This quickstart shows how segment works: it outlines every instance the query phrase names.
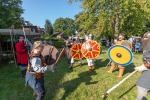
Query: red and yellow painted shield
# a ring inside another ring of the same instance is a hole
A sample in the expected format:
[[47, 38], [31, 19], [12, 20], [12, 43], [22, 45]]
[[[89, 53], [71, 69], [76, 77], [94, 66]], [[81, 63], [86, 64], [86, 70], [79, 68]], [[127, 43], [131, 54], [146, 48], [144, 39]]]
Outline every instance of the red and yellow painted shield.
[[100, 52], [100, 48], [99, 44], [95, 41], [90, 40], [90, 41], [85, 42], [82, 46], [81, 51], [84, 57], [89, 58], [87, 59], [92, 59], [96, 58], [99, 54]]
[[129, 42], [130, 50], [132, 50], [132, 44], [130, 43]]
[[83, 56], [81, 52], [81, 50], [82, 44], [80, 43], [76, 44], [71, 48], [71, 55], [74, 59], [78, 60], [83, 58]]

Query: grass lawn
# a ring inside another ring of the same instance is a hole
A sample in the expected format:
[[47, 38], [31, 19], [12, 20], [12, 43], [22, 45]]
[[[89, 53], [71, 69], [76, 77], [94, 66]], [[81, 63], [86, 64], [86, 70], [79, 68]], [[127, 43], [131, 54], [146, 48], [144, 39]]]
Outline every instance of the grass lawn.
[[[140, 54], [134, 54], [134, 58], [131, 64], [127, 66], [126, 66], [123, 77], [119, 78], [115, 77], [119, 73], [117, 68], [112, 74], [106, 72], [111, 68], [109, 67], [105, 67], [109, 61], [108, 55], [106, 51], [104, 49], [102, 53], [102, 54], [97, 57], [97, 61], [95, 63], [95, 67], [92, 73], [90, 74], [87, 73], [89, 69], [88, 68], [86, 59], [84, 57], [82, 64], [83, 64], [82, 68], [79, 68], [79, 64], [77, 60], [73, 65], [73, 69], [68, 69], [69, 65], [70, 66], [67, 62], [67, 57], [61, 57], [57, 65], [57, 68], [55, 72], [45, 72], [45, 84], [46, 94], [44, 100], [103, 100], [101, 96], [109, 89], [118, 83], [133, 71], [134, 71], [134, 67], [142, 65], [142, 53]], [[12, 64], [12, 67], [10, 71], [9, 66], [7, 59], [3, 62], [1, 62], [0, 73], [0, 100], [35, 100], [37, 96], [32, 96], [33, 92], [33, 89], [28, 86], [25, 86], [25, 79], [21, 77], [21, 73], [20, 69], [15, 67], [15, 64]], [[110, 93], [106, 99], [107, 100], [133, 100], [136, 98], [137, 94], [137, 89], [135, 84], [137, 80], [141, 74], [141, 72], [138, 72], [133, 75], [117, 88]], [[150, 99], [150, 95], [148, 92], [147, 97], [148, 100]]]

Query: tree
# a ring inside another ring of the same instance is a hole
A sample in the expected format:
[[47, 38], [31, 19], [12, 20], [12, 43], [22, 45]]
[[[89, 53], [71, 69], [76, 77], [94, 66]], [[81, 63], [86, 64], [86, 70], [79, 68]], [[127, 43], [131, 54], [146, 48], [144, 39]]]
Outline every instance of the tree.
[[81, 29], [80, 28], [80, 27], [82, 24], [80, 20], [77, 19], [82, 15], [83, 15], [83, 11], [79, 12], [78, 14], [74, 15], [75, 20], [74, 21], [74, 26], [75, 30], [78, 30], [76, 31], [81, 32], [83, 30]]
[[[141, 32], [142, 28], [146, 25], [145, 21], [146, 19], [150, 19], [149, 16], [150, 16], [149, 11], [150, 4], [149, 6], [150, 1], [148, 0], [107, 0], [68, 0], [69, 3], [71, 3], [74, 1], [82, 1], [82, 3], [80, 6], [83, 10], [84, 8], [83, 14], [79, 16], [78, 21], [80, 20], [82, 24], [83, 25], [80, 25], [79, 29], [87, 30], [89, 34], [90, 32], [94, 32], [92, 33], [96, 34], [98, 33], [97, 37], [101, 37], [99, 36], [106, 37], [113, 37], [118, 35], [118, 33], [125, 32], [128, 37], [128, 34], [132, 35], [136, 33], [137, 34], [141, 34]], [[128, 28], [124, 28], [126, 27], [127, 24], [128, 26]], [[131, 25], [132, 27], [132, 28], [130, 27]], [[131, 20], [129, 21], [126, 20]], [[127, 32], [128, 30], [129, 32]], [[130, 18], [131, 17], [133, 18]], [[130, 28], [130, 31], [129, 30]]]
[[15, 29], [16, 28], [20, 28], [21, 23], [20, 20], [22, 19], [21, 16], [21, 15], [23, 12], [24, 11], [21, 6], [22, 5], [22, 1], [20, 0], [0, 0], [0, 10], [1, 8], [0, 13], [0, 26], [1, 30], [3, 28], [7, 28], [11, 27], [14, 22]]
[[49, 35], [52, 35], [53, 33], [53, 27], [50, 21], [51, 20], [46, 19], [45, 22], [45, 33]]
[[74, 24], [74, 20], [70, 18], [64, 18], [66, 19], [62, 18], [58, 18], [58, 20], [57, 18], [54, 24], [53, 23], [54, 32], [65, 32], [67, 36], [71, 36], [73, 32], [74, 35], [75, 31]]

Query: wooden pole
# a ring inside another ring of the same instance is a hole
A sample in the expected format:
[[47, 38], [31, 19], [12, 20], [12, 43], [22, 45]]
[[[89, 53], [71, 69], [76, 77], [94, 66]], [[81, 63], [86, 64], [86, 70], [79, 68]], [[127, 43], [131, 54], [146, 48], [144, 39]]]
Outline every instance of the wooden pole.
[[24, 29], [24, 26], [23, 28], [24, 35], [26, 42], [27, 45], [27, 41]]
[[[1, 57], [3, 59], [0, 59], [4, 61], [3, 57], [3, 53], [1, 43], [1, 39], [0, 40], [0, 45], [2, 57], [1, 55]], [[1, 37], [1, 35], [0, 33], [0, 39]]]
[[[8, 51], [8, 41], [7, 43], [7, 53]], [[8, 37], [5, 39], [8, 40]]]
[[57, 58], [56, 65], [58, 63], [59, 59], [62, 54], [64, 50], [64, 48], [63, 48], [59, 55], [58, 60]]
[[[26, 42], [27, 45], [27, 40], [26, 36], [23, 25], [22, 24], [24, 35]], [[28, 53], [29, 55], [29, 51], [28, 49]]]
[[11, 36], [12, 44], [13, 53], [15, 64], [15, 65], [17, 69], [17, 65], [16, 61], [14, 48], [13, 43], [13, 39], [14, 27], [14, 23], [12, 26], [12, 32]]
[[10, 68], [8, 69], [11, 69], [11, 60], [12, 48], [12, 34], [10, 29], [10, 31], [11, 42], [11, 46], [10, 57], [10, 62], [9, 62], [10, 64]]
[[140, 70], [138, 70], [138, 69], [134, 71], [130, 74], [117, 84], [110, 89], [103, 95], [102, 96], [103, 98], [107, 95], [113, 90], [123, 83], [124, 81], [130, 77], [135, 73]]
[[110, 67], [109, 66], [112, 61], [110, 60], [108, 64], [107, 63], [106, 67]]

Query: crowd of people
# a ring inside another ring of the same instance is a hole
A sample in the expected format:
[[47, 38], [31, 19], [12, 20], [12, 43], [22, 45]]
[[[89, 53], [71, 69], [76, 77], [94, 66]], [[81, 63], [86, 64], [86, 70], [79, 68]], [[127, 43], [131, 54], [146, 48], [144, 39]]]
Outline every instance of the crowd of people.
[[[25, 78], [26, 84], [24, 85], [28, 86], [28, 85], [34, 90], [33, 95], [37, 95], [37, 99], [35, 100], [43, 100], [43, 99], [45, 95], [44, 78], [43, 76], [46, 71], [50, 71], [54, 72], [56, 68], [57, 64], [55, 63], [51, 65], [47, 65], [45, 64], [45, 60], [47, 60], [49, 56], [49, 55], [42, 56], [41, 53], [46, 45], [53, 45], [53, 43], [51, 40], [47, 42], [45, 41], [44, 40], [44, 44], [40, 41], [35, 41], [33, 44], [33, 48], [31, 52], [30, 49], [24, 41], [24, 37], [23, 36], [19, 36], [18, 38], [18, 42], [15, 46], [17, 53], [17, 64], [18, 64], [22, 74], [22, 77]], [[135, 68], [136, 69], [137, 69], [140, 71], [144, 71], [141, 76], [136, 83], [138, 91], [138, 95], [136, 99], [137, 100], [145, 100], [147, 93], [150, 88], [149, 80], [150, 77], [148, 77], [150, 72], [149, 68], [150, 64], [150, 53], [149, 55], [150, 50], [148, 46], [145, 50], [145, 46], [142, 45], [148, 45], [148, 40], [150, 37], [150, 33], [145, 33], [147, 34], [143, 36], [143, 38], [145, 42], [141, 45], [141, 43], [140, 41], [134, 42], [136, 41], [133, 41], [132, 46], [133, 49], [135, 46], [135, 52], [138, 53], [141, 46], [145, 52], [144, 51], [143, 58], [144, 64], [140, 66]], [[77, 36], [75, 41], [73, 42], [71, 36], [66, 42], [66, 48], [65, 48], [67, 55], [68, 60], [67, 61], [70, 65], [69, 69], [71, 69], [73, 68], [73, 64], [75, 59], [71, 56], [71, 49], [75, 44], [82, 43], [84, 42], [79, 40], [79, 36]], [[122, 77], [125, 67], [120, 65], [118, 65], [113, 62], [111, 63], [111, 67], [109, 71], [106, 72], [111, 73], [112, 73], [115, 68], [118, 67], [119, 69], [119, 75], [115, 76], [118, 77]], [[124, 33], [120, 33], [118, 39], [114, 37], [114, 41], [113, 45], [123, 45], [121, 44], [125, 41], [124, 38]], [[92, 69], [94, 68], [94, 63], [96, 60], [96, 58], [92, 59], [85, 58], [87, 59], [87, 61], [89, 69], [88, 73], [92, 73]], [[92, 33], [88, 34], [90, 35], [88, 36], [86, 29], [84, 32], [86, 41], [93, 40], [94, 37]], [[111, 45], [111, 41], [110, 43], [108, 39], [106, 45], [107, 47], [107, 51], [110, 47]], [[79, 66], [81, 69], [82, 65], [82, 59], [79, 59]], [[91, 48], [88, 48], [89, 51], [91, 51]], [[99, 45], [101, 45], [101, 42], [99, 42]], [[29, 53], [30, 50], [30, 55], [28, 55]]]

